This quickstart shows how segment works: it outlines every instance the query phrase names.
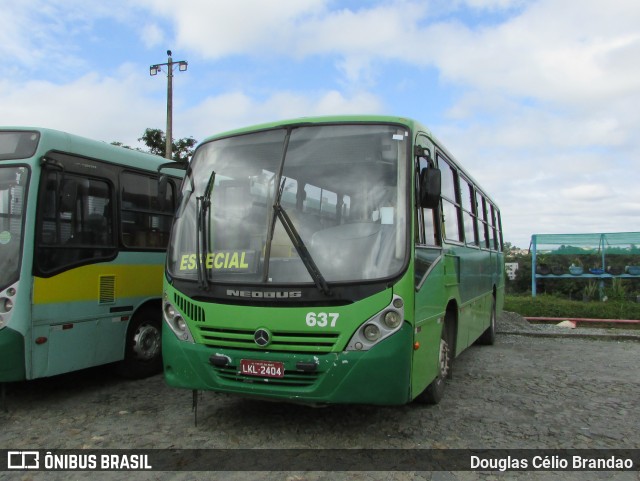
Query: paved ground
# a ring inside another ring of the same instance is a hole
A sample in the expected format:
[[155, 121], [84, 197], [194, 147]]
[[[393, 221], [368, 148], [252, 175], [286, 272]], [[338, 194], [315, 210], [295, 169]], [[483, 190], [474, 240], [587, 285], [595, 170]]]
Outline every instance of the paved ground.
[[[191, 392], [167, 388], [161, 375], [137, 382], [119, 379], [107, 367], [47, 379], [7, 386], [8, 412], [0, 412], [0, 449], [151, 448], [513, 448], [640, 448], [640, 420], [637, 403], [640, 391], [639, 340], [637, 334], [585, 329], [570, 330], [546, 326], [531, 326], [517, 315], [507, 313], [499, 319], [497, 343], [491, 347], [471, 347], [454, 362], [454, 377], [448, 384], [444, 401], [436, 406], [409, 405], [400, 407], [338, 406], [319, 408], [254, 401], [212, 393], [201, 394], [197, 428], [194, 423]], [[137, 476], [127, 473], [4, 473], [6, 478], [25, 481], [45, 479], [205, 479], [309, 481], [329, 479], [429, 479], [438, 480], [505, 479], [496, 473], [446, 472], [351, 472], [335, 473], [313, 472], [253, 472], [203, 473], [155, 472]], [[508, 479], [599, 479], [640, 480], [638, 473], [527, 473], [507, 473]]]

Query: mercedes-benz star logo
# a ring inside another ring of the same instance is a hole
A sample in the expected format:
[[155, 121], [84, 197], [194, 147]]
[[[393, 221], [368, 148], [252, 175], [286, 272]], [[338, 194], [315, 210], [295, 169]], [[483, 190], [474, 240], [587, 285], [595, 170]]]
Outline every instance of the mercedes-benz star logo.
[[256, 344], [262, 347], [266, 346], [270, 343], [271, 339], [271, 338], [270, 332], [265, 329], [260, 329], [256, 330], [254, 334], [254, 340]]

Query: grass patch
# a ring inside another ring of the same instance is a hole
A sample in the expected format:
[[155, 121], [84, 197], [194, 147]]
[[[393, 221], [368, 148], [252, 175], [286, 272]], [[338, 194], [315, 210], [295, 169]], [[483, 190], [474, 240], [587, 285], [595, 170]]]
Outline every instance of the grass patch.
[[534, 298], [526, 295], [506, 295], [504, 309], [508, 311], [515, 312], [525, 317], [585, 318], [602, 319], [640, 319], [640, 303], [623, 300], [610, 300], [605, 302], [595, 301], [583, 302], [564, 299], [549, 295], [539, 295]]

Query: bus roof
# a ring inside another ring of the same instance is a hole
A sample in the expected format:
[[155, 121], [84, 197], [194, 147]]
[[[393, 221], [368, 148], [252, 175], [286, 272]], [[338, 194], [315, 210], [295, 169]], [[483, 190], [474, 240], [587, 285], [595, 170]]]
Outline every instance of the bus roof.
[[40, 140], [36, 151], [33, 157], [38, 158], [52, 150], [105, 160], [116, 164], [139, 168], [146, 170], [156, 170], [162, 164], [169, 160], [156, 155], [127, 148], [53, 129], [47, 128], [23, 126], [0, 126], [0, 131], [27, 131], [40, 133]]
[[[305, 125], [335, 123], [395, 123], [407, 126], [413, 130], [420, 125], [415, 120], [405, 117], [378, 115], [339, 115], [335, 116], [327, 116], [305, 117], [276, 121], [244, 127], [224, 132], [210, 136], [204, 139], [202, 143], [221, 138], [257, 131], [284, 127], [292, 125]], [[428, 131], [421, 126], [416, 130]]]

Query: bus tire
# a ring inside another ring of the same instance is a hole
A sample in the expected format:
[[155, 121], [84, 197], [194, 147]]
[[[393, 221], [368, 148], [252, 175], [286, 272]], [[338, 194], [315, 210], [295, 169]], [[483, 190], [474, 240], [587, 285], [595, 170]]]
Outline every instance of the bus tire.
[[118, 373], [123, 377], [131, 379], [139, 379], [156, 374], [162, 370], [161, 341], [161, 311], [152, 307], [144, 307], [134, 315], [129, 325], [127, 332], [124, 360], [118, 365]]
[[490, 324], [477, 340], [477, 344], [484, 345], [494, 345], [496, 336], [496, 300], [495, 295], [492, 298], [492, 303]]
[[453, 323], [445, 321], [442, 330], [439, 352], [438, 373], [436, 377], [425, 389], [425, 390], [416, 397], [416, 402], [427, 404], [438, 404], [444, 396], [446, 378], [451, 378], [453, 358], [453, 337], [452, 333], [453, 329]]

